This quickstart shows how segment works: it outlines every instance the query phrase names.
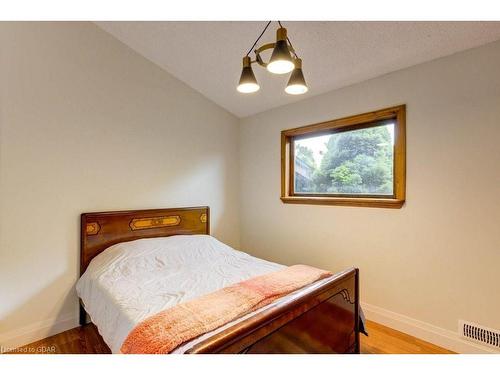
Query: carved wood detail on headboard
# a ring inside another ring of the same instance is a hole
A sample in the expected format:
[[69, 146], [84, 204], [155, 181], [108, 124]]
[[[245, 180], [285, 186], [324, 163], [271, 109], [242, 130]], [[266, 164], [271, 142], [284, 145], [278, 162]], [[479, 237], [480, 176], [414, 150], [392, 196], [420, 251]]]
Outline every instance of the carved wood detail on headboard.
[[181, 222], [181, 217], [177, 215], [172, 216], [168, 216], [147, 218], [133, 218], [129, 225], [132, 230], [142, 230], [146, 229], [163, 227], [172, 226], [178, 226]]
[[100, 227], [99, 223], [95, 222], [91, 222], [93, 223], [87, 223], [86, 226], [86, 234], [89, 235], [95, 235], [99, 233]]
[[144, 238], [161, 237], [183, 234], [209, 234], [209, 207], [194, 207], [190, 208], [177, 208], [140, 210], [87, 213], [81, 214], [81, 242], [80, 275], [84, 272], [92, 259], [107, 248], [117, 243]]

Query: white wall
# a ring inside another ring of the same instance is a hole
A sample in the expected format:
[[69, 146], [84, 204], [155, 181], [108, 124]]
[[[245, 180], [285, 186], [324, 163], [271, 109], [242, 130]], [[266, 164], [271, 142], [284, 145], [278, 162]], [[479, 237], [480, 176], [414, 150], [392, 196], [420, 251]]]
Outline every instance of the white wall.
[[[386, 323], [419, 326], [414, 333], [425, 337], [425, 330], [436, 331], [426, 339], [432, 340], [441, 335], [453, 337], [457, 329], [457, 319], [462, 318], [500, 329], [500, 288], [498, 278], [500, 254], [500, 42], [492, 44], [390, 74], [352, 86], [269, 111], [244, 119], [241, 126], [241, 247], [257, 256], [286, 264], [307, 263], [337, 271], [350, 266], [359, 266], [361, 278], [361, 298], [373, 318], [387, 318]], [[407, 203], [400, 210], [331, 206], [286, 205], [280, 202], [280, 131], [286, 129], [407, 103]], [[440, 343], [461, 351], [460, 344], [441, 338]], [[336, 66], [332, 61], [332, 75]]]
[[91, 23], [0, 23], [0, 334], [0, 347], [19, 345], [76, 325], [77, 301], [74, 290], [79, 268], [79, 216], [81, 212], [110, 210], [207, 205], [211, 207], [212, 234], [235, 247], [239, 246], [239, 193], [238, 120], [202, 96], [137, 54]]

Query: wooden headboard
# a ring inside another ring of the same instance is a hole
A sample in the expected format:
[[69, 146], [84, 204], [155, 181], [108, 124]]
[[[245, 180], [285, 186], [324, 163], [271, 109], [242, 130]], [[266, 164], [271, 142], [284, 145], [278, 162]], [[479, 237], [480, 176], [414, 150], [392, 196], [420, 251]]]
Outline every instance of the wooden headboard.
[[194, 207], [190, 208], [175, 208], [108, 212], [86, 213], [81, 214], [81, 242], [80, 275], [84, 273], [91, 260], [100, 253], [110, 246], [120, 242], [130, 241], [143, 238], [162, 237], [183, 234], [209, 234], [209, 207]]

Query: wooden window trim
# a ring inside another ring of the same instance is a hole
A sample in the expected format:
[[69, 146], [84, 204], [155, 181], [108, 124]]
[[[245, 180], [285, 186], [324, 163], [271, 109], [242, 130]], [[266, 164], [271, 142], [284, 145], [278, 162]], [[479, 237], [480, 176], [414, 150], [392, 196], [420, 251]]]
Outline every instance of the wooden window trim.
[[[401, 105], [393, 107], [311, 125], [281, 131], [281, 199], [283, 203], [302, 204], [333, 205], [390, 208], [401, 208], [405, 202], [406, 174], [406, 105]], [[394, 195], [389, 197], [379, 196], [327, 195], [295, 194], [293, 186], [294, 182], [294, 150], [293, 143], [295, 139], [314, 133], [318, 135], [360, 129], [381, 121], [395, 120], [394, 137]]]

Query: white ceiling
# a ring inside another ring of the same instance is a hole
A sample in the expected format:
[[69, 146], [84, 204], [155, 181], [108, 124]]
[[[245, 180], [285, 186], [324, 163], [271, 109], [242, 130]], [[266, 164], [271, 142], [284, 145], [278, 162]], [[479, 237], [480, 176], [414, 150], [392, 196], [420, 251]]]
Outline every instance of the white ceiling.
[[[239, 117], [243, 117], [368, 79], [500, 39], [500, 22], [283, 22], [293, 45], [302, 59], [304, 72], [310, 90], [306, 95], [291, 96], [283, 92], [288, 78], [268, 73], [265, 69], [254, 65], [254, 71], [261, 87], [257, 93], [244, 95], [235, 90], [241, 70], [241, 60], [265, 26], [266, 22], [96, 22], [99, 26], [138, 52], [213, 101]], [[258, 44], [274, 41], [277, 23], [272, 23]]]

